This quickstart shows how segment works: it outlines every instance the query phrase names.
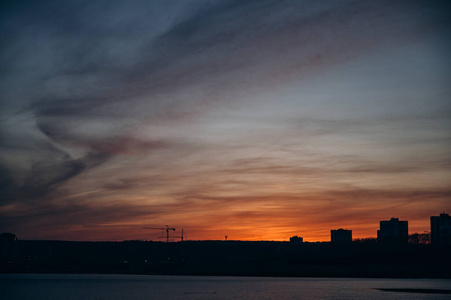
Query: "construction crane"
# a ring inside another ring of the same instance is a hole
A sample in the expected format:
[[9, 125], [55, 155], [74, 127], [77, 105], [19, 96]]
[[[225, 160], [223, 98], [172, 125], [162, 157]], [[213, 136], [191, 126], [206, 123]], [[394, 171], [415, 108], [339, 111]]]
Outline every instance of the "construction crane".
[[187, 237], [186, 234], [184, 234], [184, 230], [182, 227], [181, 233], [181, 237], [180, 235], [181, 241], [182, 242], [185, 240], [183, 239]]
[[147, 227], [143, 227], [143, 229], [149, 229], [158, 230], [162, 230], [166, 231], [166, 241], [169, 242], [169, 231], [174, 231], [177, 229], [168, 226], [167, 224], [166, 227], [167, 228], [159, 228]]

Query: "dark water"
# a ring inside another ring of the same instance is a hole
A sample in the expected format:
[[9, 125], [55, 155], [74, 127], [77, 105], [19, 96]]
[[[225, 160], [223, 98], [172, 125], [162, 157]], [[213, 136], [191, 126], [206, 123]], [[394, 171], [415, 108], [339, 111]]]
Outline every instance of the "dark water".
[[442, 294], [451, 291], [451, 280], [443, 279], [365, 279], [343, 278], [282, 278], [228, 277], [173, 276], [115, 275], [18, 274], [0, 274], [0, 299], [129, 299], [278, 299], [363, 299], [367, 300], [376, 299], [451, 299], [451, 294]]

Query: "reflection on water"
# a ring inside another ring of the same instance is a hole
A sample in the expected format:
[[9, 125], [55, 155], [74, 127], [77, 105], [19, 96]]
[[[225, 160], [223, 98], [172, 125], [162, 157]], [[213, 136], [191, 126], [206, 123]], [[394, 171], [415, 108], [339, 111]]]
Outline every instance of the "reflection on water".
[[[277, 299], [433, 299], [449, 299], [449, 295], [438, 293], [451, 288], [451, 280], [443, 279], [371, 279], [337, 278], [299, 278], [213, 277], [185, 276], [108, 275], [29, 274], [0, 274], [0, 299], [128, 299]], [[422, 290], [430, 293], [417, 293]]]

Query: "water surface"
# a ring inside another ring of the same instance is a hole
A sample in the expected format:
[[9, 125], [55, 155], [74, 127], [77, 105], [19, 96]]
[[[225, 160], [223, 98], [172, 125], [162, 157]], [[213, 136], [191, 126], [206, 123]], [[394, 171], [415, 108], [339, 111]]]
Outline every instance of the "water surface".
[[80, 275], [58, 274], [0, 274], [0, 299], [118, 299], [270, 299], [366, 299], [450, 299], [450, 295], [439, 293], [451, 289], [451, 280], [445, 279], [366, 279], [344, 278], [287, 278], [257, 277], [220, 277], [186, 276], [109, 275]]

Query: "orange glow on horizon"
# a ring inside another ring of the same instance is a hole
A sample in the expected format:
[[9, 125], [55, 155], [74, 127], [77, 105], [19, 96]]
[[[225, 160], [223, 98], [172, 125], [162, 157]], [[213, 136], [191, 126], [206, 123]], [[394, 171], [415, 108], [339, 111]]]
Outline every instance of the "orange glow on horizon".
[[[369, 222], [365, 224], [359, 224], [354, 221], [341, 224], [328, 222], [323, 224], [316, 223], [299, 225], [291, 224], [284, 218], [261, 220], [250, 218], [241, 220], [240, 224], [225, 226], [212, 222], [208, 227], [201, 224], [185, 224], [168, 222], [168, 226], [176, 228], [176, 232], [170, 231], [170, 241], [175, 242], [181, 240], [181, 232], [183, 228], [185, 235], [185, 240], [225, 240], [226, 235], [228, 240], [245, 241], [289, 241], [289, 237], [296, 236], [302, 237], [305, 242], [330, 242], [330, 230], [342, 228], [352, 230], [353, 239], [374, 238], [379, 227], [379, 221], [388, 219], [392, 216], [386, 218]], [[56, 228], [43, 234], [50, 237], [29, 236], [18, 234], [19, 239], [45, 239], [87, 241], [111, 241], [140, 240], [165, 241], [166, 234], [165, 230], [147, 230], [142, 228], [148, 226], [165, 227], [154, 223], [144, 223], [132, 222], [132, 224], [120, 223], [103, 224], [95, 227], [79, 226], [69, 226], [65, 228]], [[409, 234], [430, 232], [429, 218], [421, 219], [399, 219], [409, 221]], [[267, 224], [274, 224], [273, 227]]]

